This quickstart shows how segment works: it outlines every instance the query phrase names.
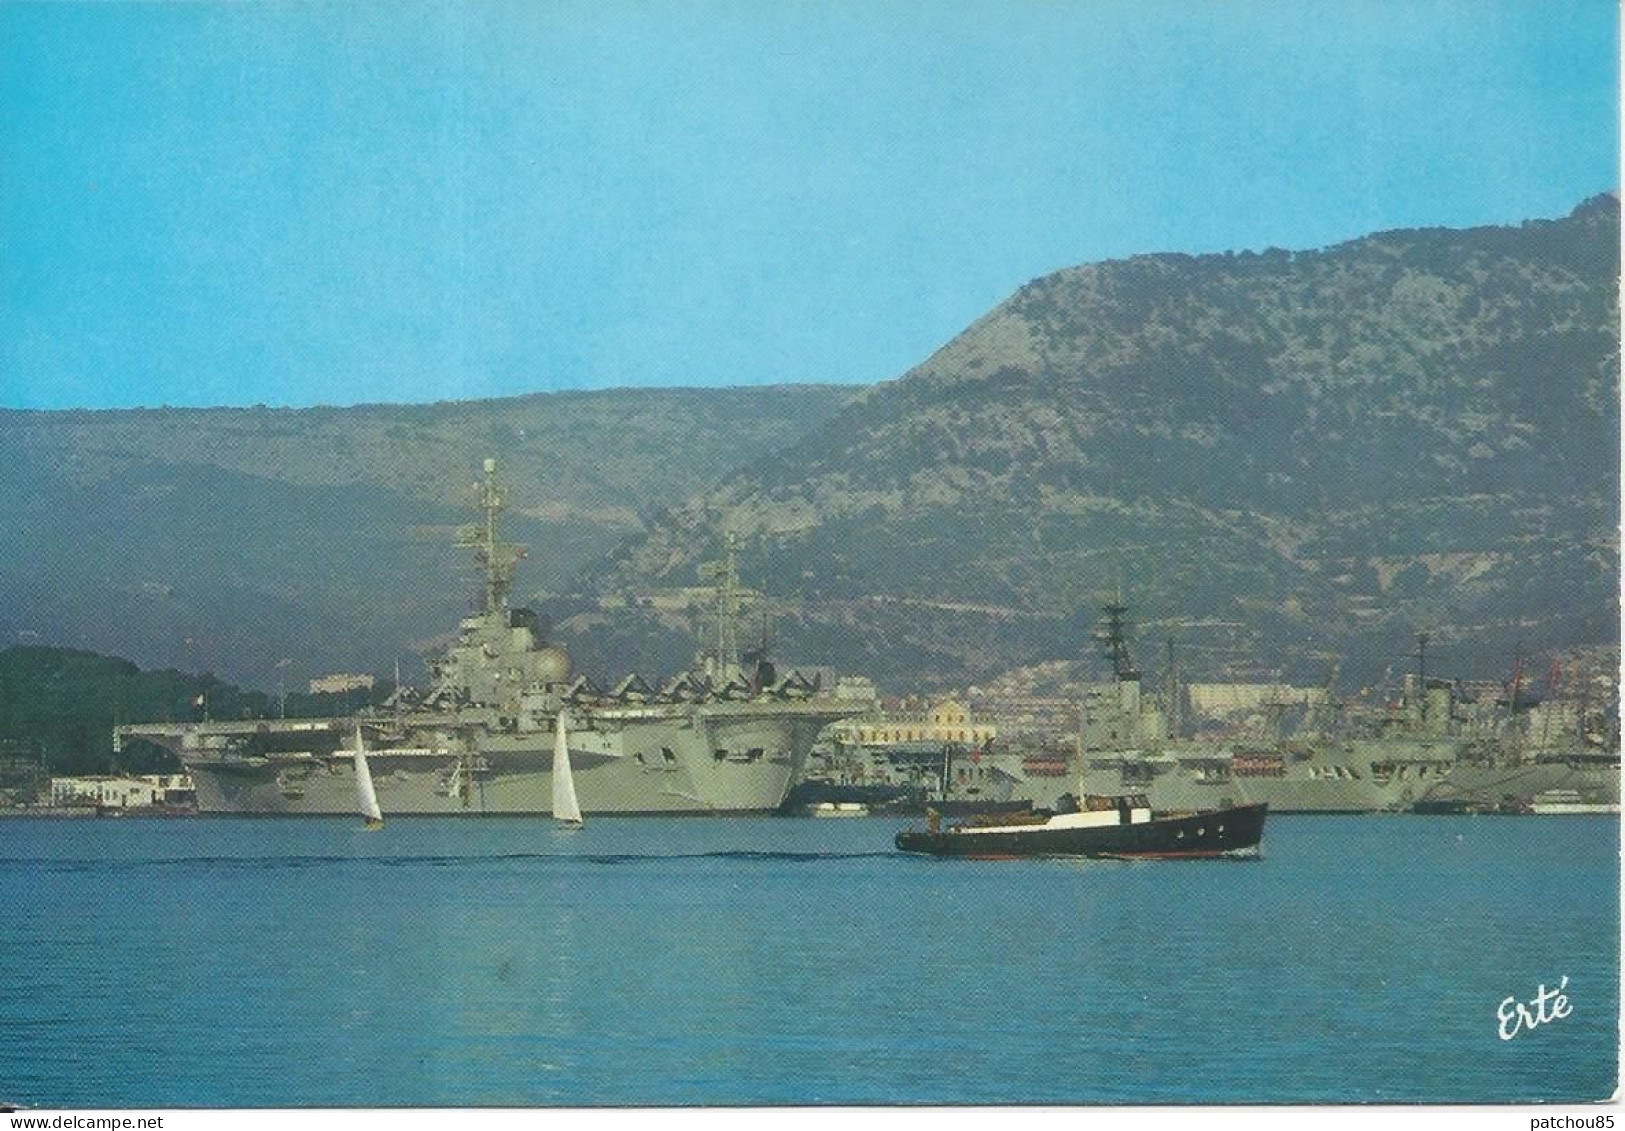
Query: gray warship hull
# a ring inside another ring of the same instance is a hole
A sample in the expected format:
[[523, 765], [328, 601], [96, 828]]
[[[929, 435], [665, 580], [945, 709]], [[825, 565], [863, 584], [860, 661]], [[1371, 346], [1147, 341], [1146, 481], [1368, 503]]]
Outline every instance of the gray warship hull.
[[[1334, 663], [1319, 704], [1303, 730], [1288, 738], [1279, 724], [1291, 702], [1274, 687], [1262, 703], [1274, 720], [1245, 738], [1177, 737], [1182, 701], [1176, 679], [1165, 709], [1148, 711], [1140, 686], [1140, 673], [1128, 653], [1125, 609], [1120, 600], [1104, 607], [1106, 618], [1096, 638], [1105, 645], [1113, 666], [1113, 682], [1085, 687], [1078, 744], [1083, 793], [1144, 793], [1157, 811], [1203, 811], [1227, 805], [1265, 804], [1276, 813], [1314, 813], [1528, 811], [1536, 795], [1555, 790], [1573, 791], [1586, 805], [1619, 803], [1619, 756], [1577, 733], [1571, 749], [1531, 744], [1514, 711], [1507, 716], [1468, 709], [1456, 683], [1426, 678], [1427, 634], [1418, 634], [1417, 673], [1405, 677], [1402, 698], [1376, 715], [1367, 713], [1354, 728], [1342, 726], [1329, 695], [1337, 672]], [[1519, 704], [1516, 678], [1505, 705]]]
[[1448, 801], [1489, 809], [1506, 805], [1525, 806], [1538, 794], [1555, 789], [1573, 789], [1588, 798], [1619, 799], [1620, 783], [1619, 765], [1554, 760], [1495, 765], [1464, 760], [1455, 749], [1395, 748], [1376, 742], [1355, 744], [1315, 752], [1300, 762], [1285, 761], [1279, 775], [1234, 773], [1216, 753], [1168, 753], [1091, 759], [1080, 784], [1085, 793], [1133, 788], [1147, 794], [1155, 810], [1205, 810], [1225, 804], [1265, 803], [1276, 813], [1343, 813], [1408, 812], [1419, 804]]
[[[764, 813], [777, 809], [802, 769], [819, 728], [841, 714], [806, 702], [758, 707], [647, 708], [586, 717], [569, 739], [575, 789], [583, 812], [602, 815]], [[349, 814], [355, 811], [356, 785], [351, 752], [341, 744], [356, 719], [305, 720], [275, 729], [265, 724], [150, 725], [127, 734], [164, 744], [175, 752], [195, 781], [200, 813], [295, 815]], [[379, 804], [387, 815], [549, 815], [552, 807], [553, 742], [550, 733], [468, 733], [466, 728], [417, 724], [399, 741], [391, 742], [387, 724], [363, 722], [377, 736], [368, 739], [368, 759]], [[280, 739], [281, 750], [258, 752], [266, 739]]]
[[1091, 793], [1134, 788], [1146, 795], [1155, 811], [1203, 811], [1231, 804], [1267, 804], [1276, 813], [1354, 813], [1396, 810], [1406, 806], [1400, 782], [1379, 783], [1366, 775], [1357, 776], [1347, 767], [1328, 766], [1300, 767], [1282, 776], [1242, 776], [1204, 771], [1172, 757], [1153, 757], [1142, 760], [1127, 759], [1127, 768], [1095, 764], [1082, 776], [1081, 789]]
[[1479, 807], [1494, 807], [1510, 799], [1520, 804], [1531, 804], [1538, 795], [1556, 790], [1572, 790], [1586, 800], [1617, 805], [1622, 794], [1619, 764], [1599, 764], [1589, 759], [1549, 758], [1513, 766], [1467, 764], [1459, 765], [1421, 800], [1432, 802], [1460, 802]]
[[793, 671], [780, 677], [760, 651], [749, 669], [740, 663], [735, 621], [741, 600], [735, 537], [726, 538], [727, 560], [709, 573], [719, 580], [714, 646], [697, 657], [697, 665], [656, 690], [634, 673], [606, 692], [570, 672], [568, 653], [544, 640], [540, 620], [530, 608], [512, 608], [506, 599], [525, 548], [499, 538], [496, 524], [506, 496], [495, 477], [495, 460], [486, 460], [479, 502], [482, 524], [460, 530], [457, 544], [473, 550], [483, 580], [474, 613], [462, 619], [452, 645], [428, 664], [433, 684], [423, 693], [396, 683], [386, 704], [394, 709], [341, 718], [126, 724], [115, 728], [114, 745], [138, 739], [168, 748], [194, 777], [200, 812], [305, 815], [353, 813], [357, 809], [356, 746], [363, 736], [377, 805], [386, 814], [551, 814], [555, 730], [565, 733], [579, 808], [586, 814], [767, 813], [776, 810], [803, 769], [819, 729], [865, 708], [821, 693], [819, 681]]

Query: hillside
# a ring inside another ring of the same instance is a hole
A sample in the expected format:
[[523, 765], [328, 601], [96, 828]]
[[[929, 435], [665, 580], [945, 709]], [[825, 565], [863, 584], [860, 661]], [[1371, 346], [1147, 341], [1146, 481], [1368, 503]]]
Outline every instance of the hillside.
[[852, 390], [823, 386], [773, 388], [621, 390], [415, 406], [58, 412], [0, 411], [0, 448], [8, 454], [0, 479], [0, 642], [61, 644], [130, 656], [144, 665], [211, 671], [262, 689], [275, 686], [279, 659], [290, 685], [334, 669], [386, 673], [398, 655], [411, 673], [417, 650], [455, 626], [471, 589], [471, 562], [451, 545], [457, 525], [468, 522], [482, 458], [496, 456], [511, 490], [510, 534], [530, 545], [520, 596], [551, 588], [643, 525], [650, 515], [715, 481], [732, 468], [790, 442], [837, 410]]
[[511, 535], [531, 545], [516, 595], [540, 606], [590, 675], [668, 671], [690, 659], [702, 604], [689, 590], [729, 529], [740, 532], [745, 581], [771, 592], [776, 654], [869, 674], [896, 691], [963, 685], [1021, 666], [1088, 655], [1098, 605], [1120, 582], [1140, 624], [1142, 657], [1173, 638], [1192, 678], [1273, 672], [1316, 680], [1331, 653], [1361, 682], [1406, 662], [1413, 630], [1430, 630], [1438, 669], [1469, 677], [1505, 673], [1512, 653], [1615, 640], [1618, 608], [1618, 199], [1605, 195], [1560, 219], [1493, 228], [1384, 232], [1319, 251], [1147, 256], [1070, 268], [1030, 282], [901, 379], [865, 390], [824, 386], [545, 394], [499, 401], [353, 408], [2, 412], [0, 641], [113, 651], [147, 666], [209, 672], [262, 690], [333, 670], [416, 673], [415, 658], [454, 626], [472, 587], [468, 557], [451, 546], [483, 457], [496, 456], [511, 487]]
[[[743, 535], [743, 572], [778, 595], [779, 651], [871, 672], [893, 686], [974, 681], [1015, 666], [1086, 652], [1096, 604], [1121, 580], [1153, 650], [1167, 636], [1205, 674], [1279, 668], [1308, 676], [1335, 652], [1357, 679], [1403, 663], [1413, 629], [1432, 630], [1442, 663], [1467, 675], [1502, 670], [1514, 649], [1614, 639], [1618, 604], [1618, 199], [1605, 195], [1561, 219], [1509, 227], [1385, 232], [1319, 251], [1149, 256], [1064, 270], [1030, 283], [910, 373], [869, 392], [794, 446], [758, 460], [660, 519], [583, 575], [584, 600], [689, 584], [726, 527]], [[583, 659], [594, 654], [594, 638], [644, 640], [649, 662], [673, 660], [684, 645], [670, 615], [612, 607], [563, 625]]]

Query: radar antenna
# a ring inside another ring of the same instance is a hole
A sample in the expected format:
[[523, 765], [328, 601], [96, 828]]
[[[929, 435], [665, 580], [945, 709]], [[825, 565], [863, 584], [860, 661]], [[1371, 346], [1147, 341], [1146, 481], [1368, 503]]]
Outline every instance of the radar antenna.
[[1093, 639], [1104, 647], [1106, 657], [1111, 661], [1114, 677], [1119, 681], [1138, 680], [1142, 674], [1133, 660], [1129, 647], [1129, 622], [1127, 617], [1128, 609], [1123, 600], [1120, 585], [1113, 600], [1101, 608], [1104, 614], [1100, 628], [1093, 633]]
[[457, 535], [457, 546], [473, 549], [484, 579], [482, 612], [487, 615], [499, 612], [505, 607], [506, 597], [511, 588], [517, 563], [525, 556], [526, 548], [522, 545], [500, 540], [497, 531], [497, 517], [505, 504], [506, 492], [496, 479], [496, 460], [488, 458], [483, 461], [484, 481], [475, 487], [481, 493], [478, 507], [483, 513], [483, 523], [460, 528]]

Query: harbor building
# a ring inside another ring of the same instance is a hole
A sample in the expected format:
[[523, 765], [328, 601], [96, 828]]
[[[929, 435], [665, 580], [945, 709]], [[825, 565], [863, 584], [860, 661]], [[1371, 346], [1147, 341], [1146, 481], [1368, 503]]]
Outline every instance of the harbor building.
[[127, 776], [121, 775], [96, 775], [80, 777], [53, 777], [50, 783], [51, 805], [58, 807], [134, 808], [191, 804], [196, 797], [190, 775], [181, 774]]
[[883, 746], [912, 743], [982, 747], [997, 736], [997, 727], [987, 718], [977, 716], [965, 702], [955, 698], [948, 698], [927, 705], [914, 699], [881, 703], [871, 715], [837, 724], [831, 728], [832, 737], [846, 744], [864, 746]]
[[1326, 702], [1326, 691], [1321, 688], [1305, 688], [1282, 683], [1193, 683], [1186, 684], [1186, 692], [1192, 711], [1198, 716], [1218, 720], [1237, 715], [1263, 712], [1284, 707], [1313, 708]]
[[334, 673], [310, 680], [308, 685], [310, 694], [322, 694], [343, 693], [359, 690], [371, 691], [374, 687], [375, 679], [372, 675], [353, 673]]

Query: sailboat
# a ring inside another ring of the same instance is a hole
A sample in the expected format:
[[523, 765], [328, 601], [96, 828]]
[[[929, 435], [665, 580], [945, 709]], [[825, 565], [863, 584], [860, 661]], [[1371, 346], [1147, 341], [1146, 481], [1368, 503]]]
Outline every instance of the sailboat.
[[582, 816], [574, 788], [569, 755], [565, 713], [561, 710], [557, 716], [552, 778], [552, 808], [555, 819], [566, 829], [580, 828], [583, 823]]
[[378, 802], [366, 756], [360, 726], [356, 725], [355, 740], [354, 765], [359, 809], [364, 818], [366, 830], [375, 830], [383, 827], [383, 818]]

